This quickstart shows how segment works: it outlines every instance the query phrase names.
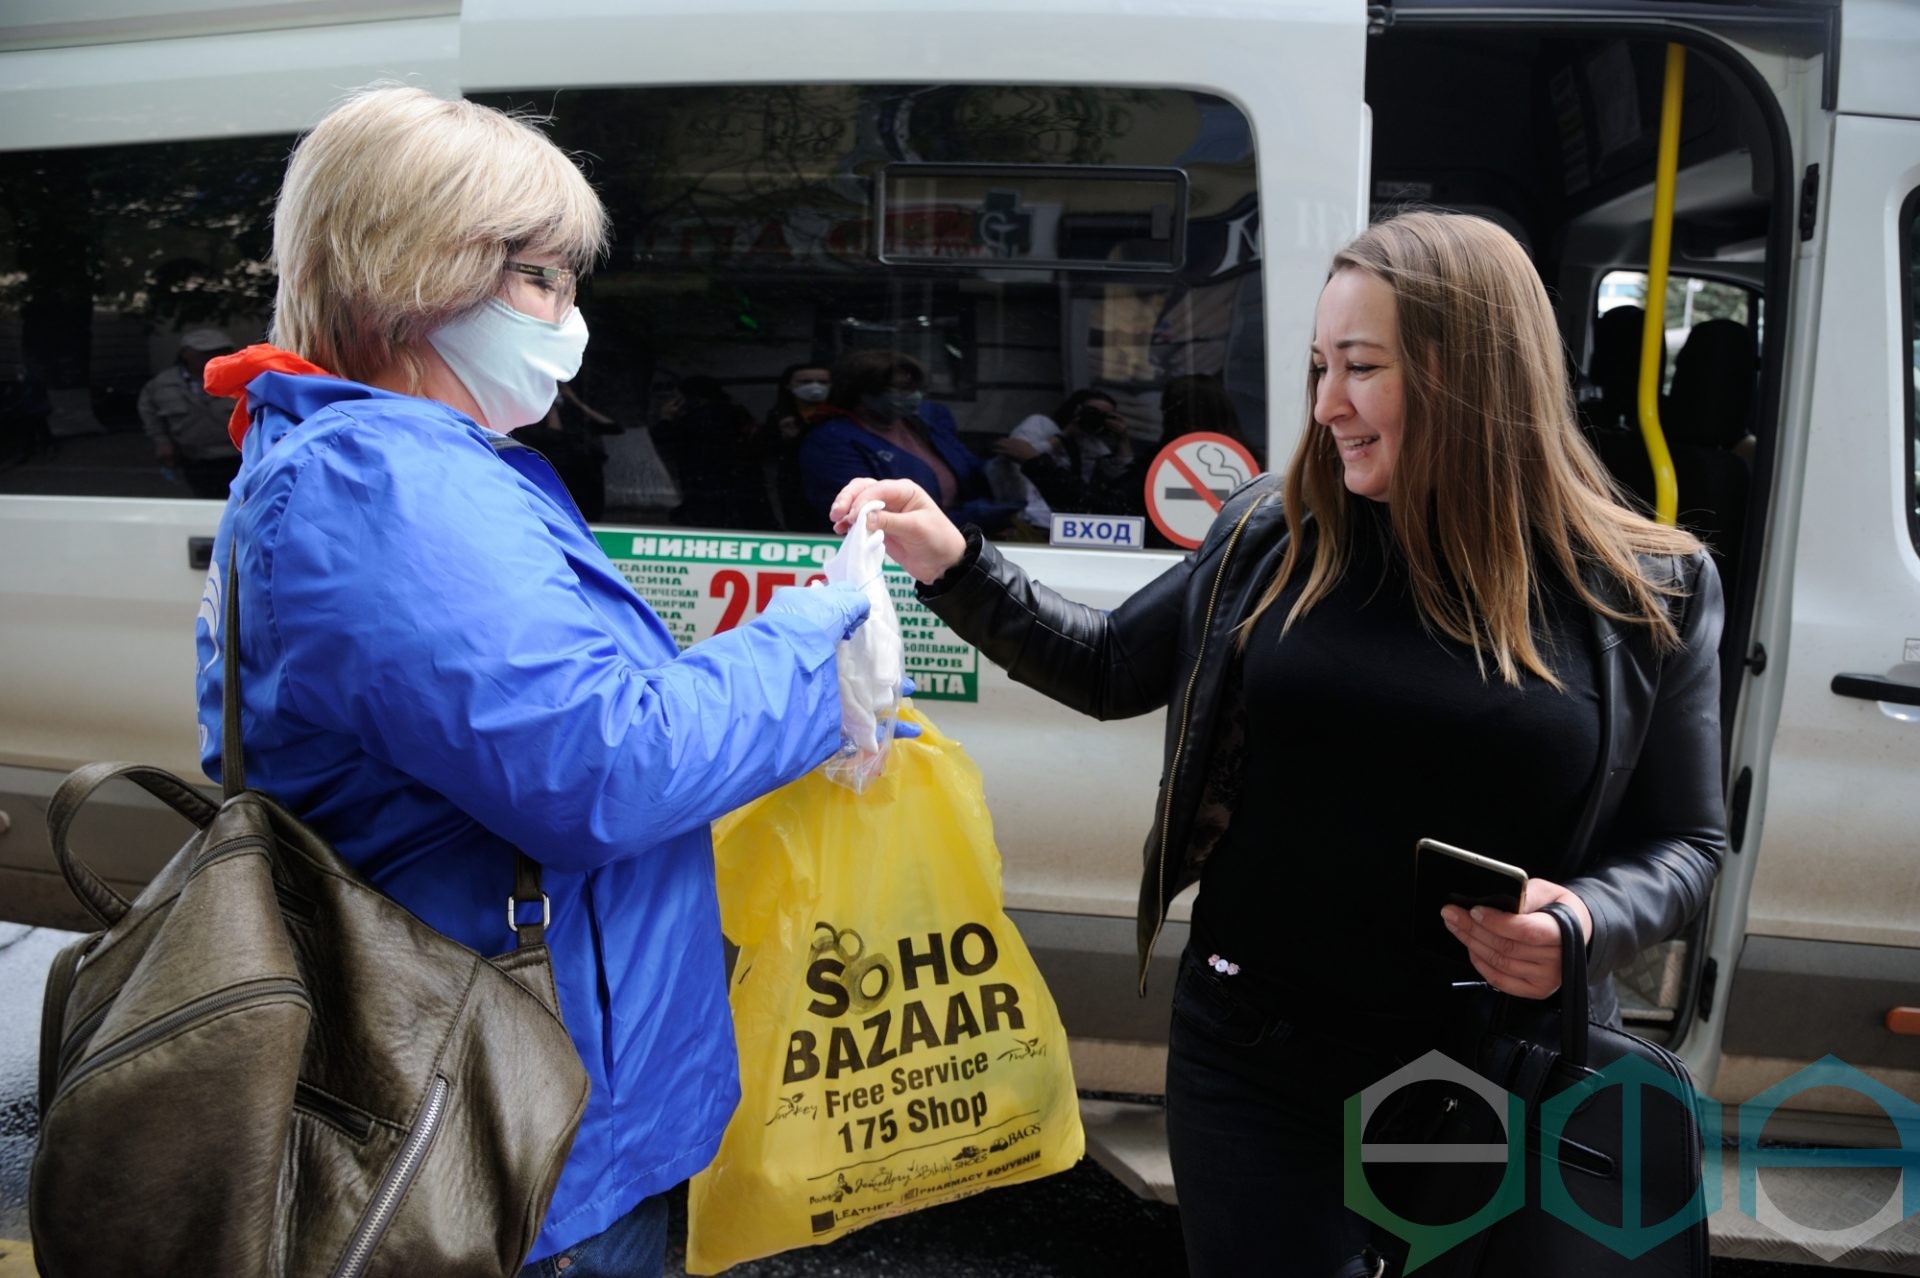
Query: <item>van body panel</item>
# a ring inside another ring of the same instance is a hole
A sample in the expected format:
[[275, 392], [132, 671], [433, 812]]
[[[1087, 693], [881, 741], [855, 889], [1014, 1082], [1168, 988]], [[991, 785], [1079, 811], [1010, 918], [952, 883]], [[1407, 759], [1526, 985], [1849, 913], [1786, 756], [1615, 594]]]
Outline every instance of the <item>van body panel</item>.
[[[1896, 958], [1920, 949], [1920, 879], [1914, 874], [1913, 831], [1920, 820], [1920, 722], [1909, 709], [1835, 694], [1833, 676], [1855, 672], [1920, 686], [1920, 563], [1909, 515], [1914, 461], [1909, 421], [1914, 355], [1905, 337], [1911, 284], [1902, 273], [1902, 214], [1920, 181], [1920, 121], [1842, 115], [1834, 121], [1829, 186], [1822, 202], [1816, 338], [1799, 381], [1804, 435], [1784, 450], [1780, 469], [1796, 518], [1776, 520], [1759, 636], [1771, 633], [1769, 699], [1749, 708], [1741, 737], [1770, 747], [1753, 796], [1755, 816], [1743, 854], [1733, 859], [1716, 902], [1712, 951], [1723, 972], [1726, 1013], [1710, 1022], [1713, 1093], [1723, 1100], [1742, 1100], [1806, 1064], [1781, 1001], [1780, 955], [1806, 957], [1809, 968], [1795, 979], [1793, 997], [1818, 1000], [1825, 1022], [1851, 1027], [1825, 1048], [1900, 1089], [1912, 1076], [1894, 1067], [1912, 1048], [1882, 1024], [1908, 966]], [[1860, 1099], [1828, 1088], [1795, 1100], [1804, 1108], [1854, 1112]], [[1878, 979], [1859, 979], [1861, 955], [1881, 956]]]
[[1837, 696], [1830, 687], [1834, 674], [1861, 671], [1920, 685], [1920, 657], [1907, 654], [1920, 629], [1920, 565], [1905, 509], [1912, 465], [1907, 422], [1911, 353], [1899, 336], [1904, 327], [1897, 216], [1902, 201], [1920, 181], [1920, 122], [1842, 116], [1836, 123], [1820, 324], [1814, 364], [1792, 592], [1792, 627], [1778, 727], [1774, 733], [1765, 818], [1745, 925], [1751, 934], [1904, 946], [1920, 946], [1920, 883], [1909, 855], [1920, 802], [1913, 778], [1920, 761], [1920, 723], [1904, 721], [1872, 702]]
[[190, 37], [251, 31], [272, 31], [300, 25], [334, 25], [367, 21], [390, 21], [458, 14], [459, 0], [251, 0], [237, 4], [230, 0], [12, 0], [0, 22], [0, 49], [44, 48], [130, 40]]
[[[1736, 975], [1736, 987], [1727, 1009], [1722, 1048], [1729, 1057], [1769, 1057], [1806, 1062], [1831, 1054], [1852, 1065], [1912, 1071], [1916, 1056], [1912, 1039], [1886, 1031], [1884, 1010], [1913, 1003], [1920, 988], [1920, 948], [1848, 944], [1752, 935], [1743, 946]], [[1880, 1019], [1861, 1013], [1882, 1008]]]
[[402, 80], [447, 96], [457, 95], [456, 64], [460, 28], [452, 17], [323, 26], [299, 32], [265, 31], [187, 36], [157, 44], [124, 43], [0, 52], [0, 150], [80, 146], [295, 132], [310, 126], [349, 88], [383, 78]]
[[1841, 19], [1842, 50], [1840, 55], [1838, 108], [1841, 113], [1913, 118], [1920, 115], [1920, 79], [1914, 72], [1920, 65], [1920, 28], [1915, 27], [1913, 6], [1905, 0], [1846, 0]]

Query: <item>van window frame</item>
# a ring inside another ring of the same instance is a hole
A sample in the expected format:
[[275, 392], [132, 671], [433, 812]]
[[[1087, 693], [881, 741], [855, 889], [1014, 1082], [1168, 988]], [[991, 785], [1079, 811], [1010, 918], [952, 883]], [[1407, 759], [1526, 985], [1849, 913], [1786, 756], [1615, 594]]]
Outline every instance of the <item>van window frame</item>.
[[[1747, 296], [1748, 317], [1744, 322], [1753, 333], [1757, 358], [1764, 359], [1759, 353], [1764, 350], [1764, 316], [1766, 289], [1746, 280], [1720, 276], [1692, 269], [1669, 271], [1669, 279], [1697, 280], [1739, 290]], [[1616, 265], [1599, 272], [1595, 277], [1585, 323], [1590, 335], [1593, 326], [1603, 313], [1599, 307], [1601, 291], [1610, 277], [1620, 274], [1648, 274], [1646, 266]], [[1660, 389], [1662, 396], [1670, 390], [1679, 352], [1677, 347], [1664, 361]], [[1645, 309], [1648, 300], [1643, 295], [1640, 305]], [[1666, 332], [1662, 305], [1663, 337]], [[1706, 321], [1698, 320], [1693, 327]]]
[[1915, 278], [1914, 241], [1920, 218], [1920, 186], [1915, 186], [1901, 202], [1896, 229], [1900, 300], [1900, 331], [1898, 337], [1898, 360], [1903, 401], [1907, 444], [1902, 461], [1904, 502], [1912, 549], [1920, 556], [1920, 475], [1915, 474], [1920, 465], [1920, 420], [1916, 419], [1915, 369], [1916, 295], [1920, 288]]

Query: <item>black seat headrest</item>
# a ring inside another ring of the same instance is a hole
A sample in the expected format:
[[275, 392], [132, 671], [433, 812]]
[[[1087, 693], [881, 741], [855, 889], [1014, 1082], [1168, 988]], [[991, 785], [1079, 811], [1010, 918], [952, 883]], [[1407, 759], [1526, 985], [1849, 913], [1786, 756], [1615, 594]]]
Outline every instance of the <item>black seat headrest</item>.
[[1693, 327], [1676, 360], [1669, 398], [1663, 408], [1662, 425], [1671, 441], [1728, 449], [1747, 434], [1757, 366], [1757, 348], [1751, 328], [1733, 319], [1712, 319]]
[[1640, 306], [1622, 305], [1610, 308], [1596, 319], [1593, 336], [1593, 348], [1588, 367], [1588, 379], [1601, 391], [1601, 402], [1610, 413], [1619, 415], [1628, 425], [1634, 420], [1641, 356], [1642, 327], [1645, 313]]

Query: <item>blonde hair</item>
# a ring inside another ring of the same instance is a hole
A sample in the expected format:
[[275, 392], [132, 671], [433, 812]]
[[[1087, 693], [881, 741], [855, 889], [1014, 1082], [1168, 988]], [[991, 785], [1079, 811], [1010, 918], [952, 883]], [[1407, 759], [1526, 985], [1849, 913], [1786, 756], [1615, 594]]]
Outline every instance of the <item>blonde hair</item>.
[[339, 376], [365, 381], [397, 369], [410, 389], [418, 385], [417, 352], [430, 331], [497, 293], [506, 260], [513, 254], [553, 254], [581, 273], [605, 250], [609, 224], [603, 205], [575, 164], [529, 119], [400, 85], [374, 85], [353, 92], [295, 146], [275, 209], [273, 253], [279, 277], [270, 340]]
[[[1430, 628], [1475, 649], [1484, 676], [1489, 660], [1507, 684], [1519, 685], [1522, 667], [1556, 687], [1561, 683], [1540, 655], [1531, 623], [1542, 603], [1542, 569], [1550, 565], [1594, 612], [1650, 630], [1657, 648], [1673, 649], [1681, 642], [1666, 604], [1682, 590], [1677, 581], [1650, 579], [1638, 556], [1695, 554], [1701, 543], [1682, 530], [1657, 524], [1624, 505], [1611, 478], [1577, 429], [1551, 304], [1526, 253], [1510, 234], [1484, 218], [1416, 211], [1374, 224], [1335, 255], [1327, 278], [1351, 269], [1384, 281], [1395, 297], [1405, 407], [1401, 442], [1389, 485], [1388, 506], [1395, 541], [1404, 555], [1418, 612]], [[1282, 498], [1290, 536], [1280, 569], [1240, 631], [1242, 643], [1255, 620], [1275, 602], [1302, 561], [1304, 520], [1311, 514], [1318, 527], [1308, 577], [1286, 620], [1289, 628], [1339, 582], [1348, 560], [1350, 501], [1335, 440], [1313, 416], [1320, 374], [1309, 373], [1306, 423], [1285, 476]], [[1619, 584], [1618, 603], [1602, 597], [1589, 582], [1594, 572]]]

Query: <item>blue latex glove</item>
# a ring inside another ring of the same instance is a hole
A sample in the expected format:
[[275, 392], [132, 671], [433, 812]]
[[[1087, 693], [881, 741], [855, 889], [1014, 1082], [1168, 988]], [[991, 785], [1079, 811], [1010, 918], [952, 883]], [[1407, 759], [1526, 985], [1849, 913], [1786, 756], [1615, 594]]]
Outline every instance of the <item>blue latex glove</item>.
[[[893, 736], [895, 740], [915, 739], [922, 735], [922, 725], [902, 718], [895, 718]], [[902, 700], [909, 698], [915, 693], [916, 687], [911, 678], [903, 678], [900, 693]]]
[[810, 587], [788, 586], [775, 590], [762, 615], [786, 614], [811, 623], [840, 640], [848, 639], [869, 616], [870, 604], [864, 590], [856, 586], [824, 584]]

